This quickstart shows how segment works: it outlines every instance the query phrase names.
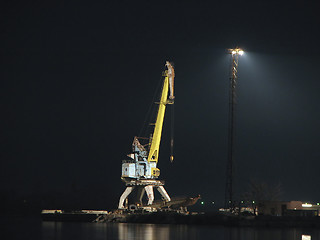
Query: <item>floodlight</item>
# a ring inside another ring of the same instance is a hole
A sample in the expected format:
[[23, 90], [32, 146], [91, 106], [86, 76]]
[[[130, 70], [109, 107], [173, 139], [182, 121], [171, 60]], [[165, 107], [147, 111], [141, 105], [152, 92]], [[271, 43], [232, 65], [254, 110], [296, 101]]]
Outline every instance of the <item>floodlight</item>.
[[244, 51], [243, 50], [239, 48], [234, 48], [236, 49], [229, 49], [229, 53], [231, 53], [233, 55], [240, 55], [240, 56], [244, 54]]

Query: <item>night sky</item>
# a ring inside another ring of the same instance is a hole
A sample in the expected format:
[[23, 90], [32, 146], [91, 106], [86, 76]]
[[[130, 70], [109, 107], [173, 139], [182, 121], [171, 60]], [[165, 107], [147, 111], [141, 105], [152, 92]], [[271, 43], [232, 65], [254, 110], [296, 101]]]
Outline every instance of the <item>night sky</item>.
[[31, 1], [3, 1], [0, 8], [1, 24], [1, 84], [0, 185], [1, 196], [19, 196], [40, 197], [44, 207], [59, 206], [114, 209], [125, 187], [121, 180], [121, 162], [131, 150], [132, 139], [139, 133], [161, 77], [166, 60], [173, 61], [175, 68], [175, 160], [171, 164], [169, 160], [170, 124], [168, 114], [166, 116], [158, 166], [161, 171], [161, 179], [166, 179], [166, 189], [171, 197], [201, 195], [204, 201], [215, 201], [222, 204], [224, 199], [227, 152], [229, 75], [230, 57], [226, 49], [238, 46], [246, 51], [239, 61], [238, 98], [236, 118], [236, 190], [238, 194], [246, 190], [251, 179], [273, 185], [280, 183], [283, 189], [282, 200], [320, 201], [319, 181], [320, 155], [319, 67], [320, 63], [319, 4], [305, 1], [254, 1], [250, 2], [230, 1], [220, 2], [186, 1], [171, 2], [139, 1]]

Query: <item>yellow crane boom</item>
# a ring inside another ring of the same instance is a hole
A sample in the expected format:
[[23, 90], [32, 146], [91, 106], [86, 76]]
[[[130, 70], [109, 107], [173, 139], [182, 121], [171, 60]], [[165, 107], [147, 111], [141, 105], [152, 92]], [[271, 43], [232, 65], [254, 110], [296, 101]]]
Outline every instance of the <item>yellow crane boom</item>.
[[[152, 137], [152, 140], [147, 160], [149, 162], [153, 162], [157, 163], [158, 162], [159, 150], [161, 138], [162, 131], [164, 118], [166, 106], [168, 104], [173, 104], [174, 102], [174, 79], [175, 75], [174, 73], [174, 69], [170, 62], [166, 62], [167, 69], [164, 74], [165, 77], [162, 90], [161, 97], [154, 130]], [[168, 93], [170, 89], [170, 94], [168, 97]], [[173, 156], [171, 156], [171, 159], [173, 159]]]

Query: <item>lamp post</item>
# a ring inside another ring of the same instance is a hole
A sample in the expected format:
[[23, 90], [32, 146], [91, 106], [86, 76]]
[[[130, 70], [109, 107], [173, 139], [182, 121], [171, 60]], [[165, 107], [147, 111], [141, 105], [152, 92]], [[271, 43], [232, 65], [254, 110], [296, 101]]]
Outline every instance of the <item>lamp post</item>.
[[239, 56], [243, 55], [244, 51], [238, 47], [233, 49], [228, 49], [232, 61], [231, 65], [230, 78], [229, 103], [229, 117], [228, 140], [228, 150], [227, 169], [226, 178], [225, 201], [225, 208], [229, 208], [231, 212], [234, 211], [234, 201], [233, 197], [234, 189], [233, 182], [234, 184], [234, 159], [235, 137], [235, 119], [236, 95], [236, 89], [238, 74], [237, 76], [238, 70], [238, 66]]

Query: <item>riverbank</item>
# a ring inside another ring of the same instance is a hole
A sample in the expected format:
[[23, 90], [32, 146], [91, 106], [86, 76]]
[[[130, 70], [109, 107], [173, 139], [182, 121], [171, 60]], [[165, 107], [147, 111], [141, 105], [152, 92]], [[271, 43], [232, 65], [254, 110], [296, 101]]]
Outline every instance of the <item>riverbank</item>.
[[116, 210], [111, 212], [103, 211], [84, 210], [80, 211], [65, 211], [59, 210], [53, 211], [51, 212], [44, 212], [41, 214], [43, 221], [64, 222], [91, 222], [104, 223], [108, 222], [129, 223], [173, 224], [198, 225], [213, 225], [220, 226], [243, 227], [293, 227], [320, 228], [320, 217], [316, 216], [245, 216], [227, 215], [219, 212], [205, 213], [198, 213], [194, 212], [188, 213], [180, 213], [175, 211], [143, 212], [125, 212]]
[[217, 213], [205, 213], [201, 214], [197, 213], [191, 214], [182, 214], [174, 212], [155, 212], [153, 213], [127, 213], [123, 214], [111, 213], [107, 215], [100, 219], [100, 222], [115, 222], [138, 223], [168, 224], [181, 224], [204, 225], [236, 226], [243, 227], [303, 227], [320, 228], [320, 217], [311, 217], [289, 216], [280, 216], [282, 217], [274, 216], [228, 216], [223, 214]]

